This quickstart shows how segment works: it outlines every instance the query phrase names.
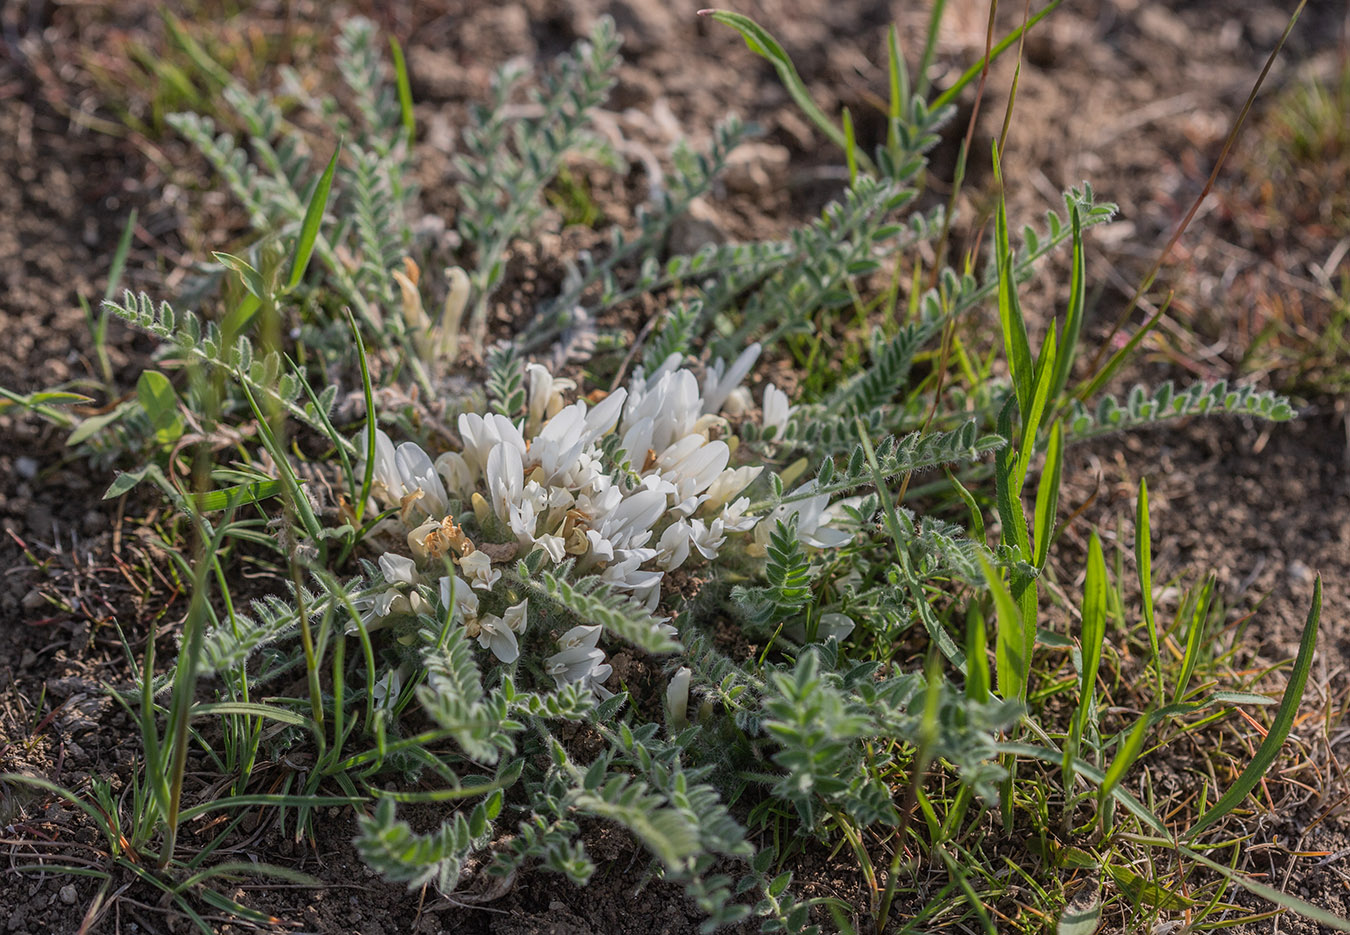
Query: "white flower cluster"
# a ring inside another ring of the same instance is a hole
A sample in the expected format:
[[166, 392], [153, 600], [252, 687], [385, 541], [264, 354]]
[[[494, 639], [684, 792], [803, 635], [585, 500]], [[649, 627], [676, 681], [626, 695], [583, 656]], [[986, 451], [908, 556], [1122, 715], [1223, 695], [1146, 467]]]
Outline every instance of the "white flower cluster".
[[[748, 409], [748, 391], [738, 388], [760, 353], [754, 344], [729, 365], [716, 361], [700, 380], [673, 355], [649, 376], [639, 370], [629, 384], [592, 405], [580, 400], [566, 405], [563, 394], [576, 388], [535, 363], [526, 367], [526, 414], [518, 423], [500, 414], [462, 414], [457, 422], [463, 451], [446, 453], [434, 461], [415, 443], [394, 444], [378, 431], [372, 495], [383, 506], [397, 509], [412, 557], [386, 553], [378, 561], [389, 588], [368, 607], [367, 621], [374, 625], [390, 615], [431, 611], [415, 586], [453, 562], [456, 573], [439, 577], [440, 601], [481, 645], [505, 664], [515, 662], [528, 619], [526, 601], [510, 607], [503, 615], [479, 614], [479, 592], [490, 592], [501, 576], [500, 563], [540, 550], [553, 565], [574, 559], [576, 573], [596, 575], [649, 611], [657, 607], [662, 579], [696, 555], [714, 561], [729, 534], [752, 531], [760, 517], [745, 515], [750, 501], [739, 494], [762, 472], [762, 466], [729, 467], [733, 448], [718, 436], [730, 434], [723, 412], [738, 414]], [[581, 683], [600, 691], [611, 670], [598, 643], [600, 627], [577, 626], [561, 636], [559, 652], [544, 660], [544, 669], [558, 684]], [[820, 528], [826, 497], [804, 503], [798, 529], [809, 527], [821, 544], [833, 543], [839, 532]], [[764, 411], [781, 433], [792, 413], [785, 394], [771, 387], [765, 392]], [[601, 445], [614, 432], [632, 470], [618, 481], [604, 461]], [[472, 505], [479, 529], [477, 544], [447, 511], [453, 498]]]

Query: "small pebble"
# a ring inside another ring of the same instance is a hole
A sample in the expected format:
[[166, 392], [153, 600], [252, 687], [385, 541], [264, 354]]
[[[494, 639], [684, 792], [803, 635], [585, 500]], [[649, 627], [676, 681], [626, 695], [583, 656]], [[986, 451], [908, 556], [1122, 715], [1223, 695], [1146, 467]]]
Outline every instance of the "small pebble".
[[20, 456], [14, 460], [14, 469], [20, 476], [26, 479], [32, 479], [36, 476], [39, 467], [39, 463], [36, 459], [26, 456]]
[[1290, 577], [1298, 583], [1303, 584], [1310, 582], [1313, 578], [1314, 574], [1308, 566], [1299, 560], [1295, 559], [1288, 564], [1287, 571]]
[[77, 892], [75, 886], [70, 883], [60, 888], [59, 895], [60, 900], [67, 905], [73, 905], [77, 899]]
[[27, 610], [35, 610], [45, 605], [46, 602], [39, 590], [33, 589], [26, 593], [21, 602], [22, 606]]

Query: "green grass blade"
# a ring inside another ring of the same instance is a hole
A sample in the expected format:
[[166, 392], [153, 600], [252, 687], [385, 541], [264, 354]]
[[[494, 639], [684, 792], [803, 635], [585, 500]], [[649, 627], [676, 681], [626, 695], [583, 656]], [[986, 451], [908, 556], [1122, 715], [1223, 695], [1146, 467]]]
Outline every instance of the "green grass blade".
[[322, 539], [322, 527], [308, 498], [303, 491], [303, 482], [296, 474], [291, 465], [286, 449], [275, 436], [264, 413], [246, 382], [240, 380], [240, 385], [257, 421], [259, 439], [274, 461], [284, 489], [290, 500], [290, 505], [304, 526], [307, 534], [313, 541], [318, 542]]
[[1024, 317], [1018, 299], [1012, 251], [1010, 245], [1006, 199], [1003, 195], [1003, 183], [998, 153], [995, 147], [993, 154], [995, 181], [1000, 193], [996, 221], [996, 252], [998, 283], [998, 307], [1000, 323], [1011, 376], [1017, 397], [1019, 412], [1025, 425], [1031, 408], [1033, 388], [1033, 365]]
[[290, 272], [284, 291], [290, 292], [299, 284], [304, 275], [314, 249], [320, 230], [342, 145], [340, 140], [311, 197], [302, 223]]
[[[1123, 788], [1117, 786], [1110, 793], [1112, 799], [1138, 818], [1164, 841], [1170, 844], [1176, 840], [1164, 823], [1135, 797]], [[1062, 765], [1063, 756], [1061, 752], [1045, 747], [1020, 742], [1002, 742], [996, 745], [998, 752], [1020, 757], [1025, 757], [1057, 766]], [[1078, 775], [1099, 786], [1103, 783], [1105, 776], [1099, 768], [1079, 758], [1072, 763], [1073, 771]]]
[[[1015, 449], [1011, 443], [996, 451], [995, 465], [996, 497], [1004, 542], [1017, 546], [1025, 557], [1032, 554], [1021, 496], [1021, 485], [1015, 469]], [[998, 416], [997, 427], [998, 434], [1011, 440], [1012, 436], [1011, 422], [1013, 409], [1016, 405], [1016, 398], [1010, 396]]]
[[191, 708], [192, 717], [207, 715], [238, 715], [262, 717], [297, 726], [309, 726], [309, 718], [292, 711], [267, 704], [247, 702], [198, 703]]
[[1118, 786], [1126, 773], [1142, 751], [1151, 721], [1150, 717], [1140, 717], [1121, 745], [1108, 767], [1098, 791], [1099, 808]]
[[400, 106], [401, 123], [404, 129], [407, 144], [410, 149], [415, 143], [416, 129], [410, 81], [404, 53], [402, 47], [397, 38], [391, 35], [389, 39], [391, 54], [395, 70], [397, 92]]
[[1190, 603], [1189, 622], [1186, 645], [1181, 668], [1172, 698], [1173, 703], [1181, 701], [1197, 666], [1216, 580], [1211, 574]]
[[56, 405], [83, 404], [93, 402], [92, 398], [78, 393], [59, 391], [41, 391], [22, 396], [0, 386], [0, 413], [11, 406], [19, 406], [57, 422], [68, 417], [63, 413], [46, 407]]
[[1079, 705], [1077, 715], [1077, 735], [1080, 739], [1090, 719], [1095, 700], [1097, 676], [1101, 659], [1106, 627], [1107, 575], [1101, 541], [1095, 529], [1090, 538], [1082, 608], [1081, 638], [1082, 662]]
[[272, 926], [280, 922], [276, 918], [267, 913], [247, 907], [233, 900], [221, 893], [208, 887], [202, 887], [195, 895], [212, 907], [242, 922], [246, 922], [258, 927]]
[[353, 332], [361, 374], [364, 400], [366, 408], [366, 441], [364, 469], [359, 497], [355, 506], [355, 514], [358, 524], [362, 519], [373, 481], [374, 466], [377, 440], [377, 427], [373, 396], [373, 389], [366, 351], [355, 317], [348, 308], [347, 313], [349, 324]]
[[65, 788], [44, 778], [13, 773], [0, 773], [0, 783], [17, 784], [34, 787], [59, 797], [85, 813], [100, 829], [107, 836], [116, 836], [116, 829], [109, 824], [109, 817], [99, 808]]
[[193, 500], [200, 512], [211, 512], [230, 509], [262, 501], [278, 495], [284, 488], [280, 480], [262, 480], [193, 494]]
[[1072, 267], [1069, 302], [1059, 345], [1059, 356], [1056, 362], [1050, 397], [1057, 405], [1067, 385], [1076, 351], [1084, 312], [1085, 300], [1085, 263], [1081, 220], [1077, 204], [1073, 204], [1070, 209], [1072, 236]]
[[856, 185], [858, 170], [858, 150], [854, 127], [851, 114], [848, 108], [844, 107], [841, 114], [845, 141], [845, 153], [850, 185]]
[[1051, 426], [1045, 462], [1038, 487], [1034, 512], [1034, 565], [1039, 569], [1044, 568], [1054, 529], [1061, 483], [1064, 445], [1062, 423], [1057, 419]]
[[314, 795], [263, 794], [246, 794], [248, 795], [229, 796], [204, 802], [191, 808], [183, 809], [180, 815], [180, 821], [185, 823], [198, 816], [218, 810], [258, 806], [265, 807], [299, 807], [303, 806], [318, 807], [367, 804], [369, 799], [361, 797]]
[[[953, 85], [932, 101], [929, 111], [936, 111], [952, 103], [965, 87], [972, 81], [991, 63], [995, 61], [1009, 48], [1019, 41], [1024, 32], [1037, 24], [1059, 6], [1062, 0], [1052, 0], [1048, 5], [1031, 17], [992, 48], [988, 55], [971, 65]], [[936, 18], [939, 13], [939, 8], [946, 4], [935, 4], [933, 24], [930, 28], [929, 45], [926, 49], [919, 76], [921, 82], [920, 93], [925, 93], [927, 89], [927, 81], [925, 76], [932, 58], [932, 47], [936, 39]]]
[[53, 862], [45, 862], [36, 864], [12, 865], [8, 868], [9, 872], [16, 874], [25, 873], [41, 873], [50, 874], [54, 872], [103, 880], [108, 880], [112, 878], [108, 872], [92, 868], [64, 864]]
[[222, 322], [221, 327], [222, 333], [225, 337], [225, 343], [232, 344], [234, 337], [242, 333], [261, 307], [261, 299], [250, 292], [245, 294], [237, 306], [228, 313]]
[[107, 284], [103, 298], [104, 302], [112, 300], [118, 291], [128, 255], [138, 216], [137, 211], [134, 207], [130, 213], [119, 239], [109, 270]]
[[[917, 92], [919, 96], [926, 98], [930, 85], [928, 74], [934, 59], [939, 32], [946, 5], [946, 0], [936, 0], [931, 10], [925, 35], [925, 45], [915, 75]], [[971, 75], [978, 74], [978, 70]]]
[[171, 37], [185, 52], [202, 75], [208, 77], [221, 88], [228, 87], [236, 83], [234, 77], [221, 65], [213, 59], [189, 33], [183, 26], [183, 21], [172, 13], [166, 11], [164, 17], [165, 26]]
[[1056, 350], [1056, 342], [1053, 332], [1046, 335], [1041, 353], [1036, 363], [1029, 411], [1024, 412], [1016, 468], [1018, 478], [1017, 485], [1019, 489], [1023, 486], [1036, 446], [1037, 435], [1050, 393]]
[[1128, 868], [1108, 863], [1104, 868], [1117, 886], [1131, 902], [1137, 905], [1170, 912], [1184, 912], [1198, 905], [1198, 901]]
[[323, 887], [322, 881], [301, 871], [268, 863], [248, 861], [229, 861], [209, 867], [194, 874], [177, 885], [180, 892], [211, 879], [220, 878], [233, 880], [241, 878], [263, 876], [274, 878], [305, 886]]
[[967, 674], [965, 689], [965, 696], [976, 704], [984, 704], [989, 700], [991, 683], [986, 640], [986, 621], [977, 603], [972, 603], [967, 612], [967, 633], [966, 646]]
[[1336, 931], [1350, 932], [1350, 920], [1263, 884], [1233, 869], [1189, 848], [1183, 846], [1178, 849], [1180, 854], [1205, 866], [1237, 884], [1250, 892], [1279, 906]]
[[814, 102], [786, 52], [770, 33], [753, 20], [745, 15], [726, 10], [708, 9], [697, 12], [738, 31], [751, 51], [767, 59], [773, 65], [786, 89], [800, 109], [841, 149], [847, 149], [844, 132], [825, 115]]
[[1146, 479], [1141, 477], [1136, 508], [1136, 522], [1135, 551], [1138, 581], [1145, 625], [1148, 636], [1153, 665], [1157, 681], [1157, 696], [1161, 701], [1164, 691], [1159, 638], [1157, 630], [1151, 574], [1152, 554], [1148, 491]]
[[[738, 31], [751, 51], [765, 58], [772, 64], [789, 95], [806, 116], [836, 145], [846, 152], [849, 148], [845, 132], [830, 119], [814, 102], [786, 52], [768, 31], [747, 16], [727, 10], [705, 9], [697, 12]], [[864, 154], [858, 152], [859, 160], [868, 172], [875, 172], [872, 163]]]
[[971, 518], [970, 537], [979, 543], [986, 543], [986, 530], [984, 520], [978, 504], [973, 495], [960, 481], [950, 469], [944, 469], [947, 477], [955, 489], [958, 495], [968, 509]]
[[893, 152], [899, 149], [899, 141], [897, 131], [897, 124], [903, 114], [907, 114], [910, 106], [910, 90], [907, 70], [899, 44], [897, 27], [893, 22], [888, 31], [887, 42], [889, 91], [887, 148]]
[[1280, 751], [1292, 728], [1306, 685], [1312, 663], [1320, 620], [1322, 600], [1322, 584], [1320, 574], [1315, 581], [1313, 599], [1292, 671], [1271, 727], [1252, 760], [1234, 783], [1209, 810], [1202, 814], [1185, 836], [1191, 839], [1219, 820], [1245, 799], [1261, 780], [1279, 755]]
[[981, 555], [980, 561], [994, 601], [997, 619], [996, 656], [997, 691], [1006, 700], [1025, 700], [1027, 695], [1030, 661], [1028, 649], [1027, 625], [1004, 582], [1000, 572]]

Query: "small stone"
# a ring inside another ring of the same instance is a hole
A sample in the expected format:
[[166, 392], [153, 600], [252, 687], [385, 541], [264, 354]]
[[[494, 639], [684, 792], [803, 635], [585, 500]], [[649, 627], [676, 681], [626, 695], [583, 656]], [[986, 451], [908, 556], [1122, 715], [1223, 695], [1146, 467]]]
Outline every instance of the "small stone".
[[77, 894], [76, 887], [72, 884], [68, 884], [60, 888], [59, 897], [62, 902], [67, 905], [73, 905], [77, 899]]
[[15, 471], [22, 477], [26, 479], [32, 479], [36, 476], [39, 467], [39, 463], [36, 459], [26, 456], [21, 456], [15, 459], [14, 466]]
[[762, 195], [783, 184], [790, 159], [789, 149], [781, 145], [759, 142], [741, 144], [729, 154], [723, 178], [728, 189], [737, 193]]
[[44, 606], [46, 602], [40, 591], [35, 588], [26, 593], [20, 602], [25, 610], [36, 610]]
[[693, 254], [706, 245], [724, 243], [728, 238], [710, 207], [701, 199], [695, 199], [690, 205], [687, 213], [679, 216], [671, 226], [668, 243], [669, 254]]

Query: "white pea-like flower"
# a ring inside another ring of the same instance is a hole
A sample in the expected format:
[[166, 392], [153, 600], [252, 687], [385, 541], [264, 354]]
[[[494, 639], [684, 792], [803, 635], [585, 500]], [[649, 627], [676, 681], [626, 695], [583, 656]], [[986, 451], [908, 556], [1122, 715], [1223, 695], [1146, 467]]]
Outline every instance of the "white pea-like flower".
[[744, 379], [759, 356], [762, 347], [757, 343], [752, 343], [736, 359], [729, 367], [721, 360], [714, 362], [704, 376], [702, 413], [714, 414], [721, 411], [724, 403], [732, 392]]
[[794, 494], [798, 499], [780, 505], [756, 527], [755, 542], [762, 547], [767, 546], [771, 534], [776, 527], [777, 521], [786, 521], [793, 513], [797, 514], [796, 532], [800, 541], [807, 546], [822, 549], [837, 548], [853, 540], [851, 535], [830, 525], [836, 518], [835, 507], [831, 507], [828, 494], [800, 497], [815, 490], [818, 483], [814, 478], [797, 489]]
[[453, 619], [460, 622], [477, 616], [479, 608], [479, 598], [467, 582], [457, 576], [444, 576], [439, 579], [439, 593], [442, 608], [449, 608], [453, 599]]
[[449, 451], [439, 456], [435, 462], [435, 467], [443, 482], [447, 491], [462, 499], [467, 499], [475, 490], [474, 475], [463, 455], [458, 452]]
[[493, 569], [490, 557], [482, 551], [476, 551], [459, 558], [458, 563], [473, 588], [489, 591], [501, 576], [500, 570]]
[[666, 691], [666, 704], [668, 723], [672, 730], [679, 730], [688, 725], [688, 711], [689, 693], [692, 673], [688, 667], [681, 667], [672, 676]]
[[512, 632], [519, 635], [524, 633], [527, 625], [528, 597], [518, 603], [509, 607], [504, 611], [502, 619]]
[[763, 430], [774, 429], [773, 439], [781, 439], [786, 431], [788, 423], [795, 409], [789, 402], [787, 394], [777, 388], [774, 384], [770, 383], [765, 388], [763, 398], [763, 413], [761, 423]]
[[536, 363], [531, 363], [526, 366], [526, 383], [528, 406], [526, 429], [531, 435], [536, 434], [546, 419], [552, 419], [564, 406], [564, 392], [575, 388], [574, 381], [564, 378], [556, 378], [544, 367]]
[[604, 663], [605, 653], [597, 647], [601, 627], [584, 625], [575, 627], [563, 634], [559, 641], [561, 651], [545, 659], [545, 672], [554, 678], [556, 686], [561, 688], [570, 683], [579, 683], [605, 697], [612, 694], [600, 686], [611, 674], [611, 667]]
[[377, 501], [388, 507], [398, 508], [404, 516], [443, 516], [448, 500], [444, 486], [429, 456], [414, 442], [406, 442], [396, 447], [383, 431], [377, 429], [374, 462], [372, 473], [372, 492]]
[[500, 616], [489, 614], [479, 617], [477, 622], [478, 632], [477, 639], [480, 647], [490, 650], [499, 661], [508, 665], [514, 663], [519, 657], [519, 648], [515, 632]]
[[707, 489], [707, 498], [704, 505], [704, 510], [717, 510], [729, 502], [754, 481], [764, 469], [764, 465], [755, 465], [724, 469], [712, 482]]

